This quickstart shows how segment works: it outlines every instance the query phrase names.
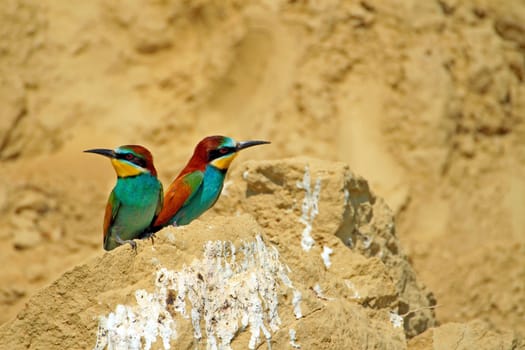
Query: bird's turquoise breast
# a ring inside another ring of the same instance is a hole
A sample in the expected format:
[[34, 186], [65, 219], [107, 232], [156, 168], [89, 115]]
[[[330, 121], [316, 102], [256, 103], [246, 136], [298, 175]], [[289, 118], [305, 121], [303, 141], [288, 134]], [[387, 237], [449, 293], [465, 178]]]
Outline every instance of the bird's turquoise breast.
[[184, 206], [177, 213], [170, 222], [180, 226], [188, 224], [214, 205], [221, 193], [225, 176], [226, 173], [212, 166], [208, 165], [205, 170], [203, 181], [194, 197]]
[[120, 206], [112, 228], [113, 231], [117, 230], [120, 237], [124, 240], [136, 238], [138, 234], [145, 230], [151, 223], [157, 208], [158, 200], [161, 189], [161, 185], [158, 179], [148, 174], [144, 174], [134, 177], [120, 178], [114, 190], [116, 196], [120, 202]]

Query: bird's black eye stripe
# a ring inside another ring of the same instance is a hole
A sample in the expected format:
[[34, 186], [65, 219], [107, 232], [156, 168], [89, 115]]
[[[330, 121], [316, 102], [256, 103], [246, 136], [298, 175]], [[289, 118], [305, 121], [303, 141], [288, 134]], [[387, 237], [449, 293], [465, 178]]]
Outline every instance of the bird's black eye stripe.
[[146, 166], [146, 161], [144, 159], [137, 157], [135, 157], [133, 161], [132, 159], [132, 162], [140, 166], [141, 167], [145, 168]]
[[208, 157], [208, 161], [211, 161], [215, 159], [219, 158], [228, 154], [234, 153], [236, 150], [236, 148], [234, 147], [221, 147], [221, 148], [209, 151]]
[[146, 166], [146, 162], [145, 160], [130, 153], [126, 153], [122, 154], [118, 154], [117, 157], [119, 159], [123, 159], [133, 163], [142, 167], [144, 167]]

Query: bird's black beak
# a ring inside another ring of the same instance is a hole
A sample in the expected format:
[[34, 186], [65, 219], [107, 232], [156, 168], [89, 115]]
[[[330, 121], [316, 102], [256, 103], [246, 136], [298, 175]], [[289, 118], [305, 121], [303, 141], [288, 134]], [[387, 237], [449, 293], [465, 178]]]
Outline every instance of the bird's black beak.
[[91, 150], [86, 150], [83, 152], [99, 154], [110, 158], [116, 158], [116, 154], [115, 154], [114, 150], [106, 149], [89, 149]]
[[254, 146], [264, 144], [269, 144], [272, 142], [266, 141], [253, 140], [251, 141], [238, 142], [236, 146], [237, 151]]

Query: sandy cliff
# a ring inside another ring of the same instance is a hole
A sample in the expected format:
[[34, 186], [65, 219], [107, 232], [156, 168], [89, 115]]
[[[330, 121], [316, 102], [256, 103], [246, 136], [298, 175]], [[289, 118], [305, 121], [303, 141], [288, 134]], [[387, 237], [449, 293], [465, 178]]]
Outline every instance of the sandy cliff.
[[[240, 180], [245, 170], [264, 169], [264, 165], [242, 161], [304, 156], [343, 162], [368, 181], [375, 194], [387, 203], [396, 219], [396, 240], [403, 249], [382, 261], [394, 275], [400, 314], [413, 302], [423, 306], [430, 290], [437, 301], [434, 319], [441, 323], [456, 322], [454, 332], [489, 329], [493, 332], [525, 332], [525, 220], [525, 123], [525, 55], [525, 5], [520, 0], [364, 1], [204, 1], [200, 0], [136, 2], [91, 1], [80, 4], [68, 1], [6, 0], [0, 10], [0, 103], [0, 264], [6, 267], [0, 273], [0, 322], [11, 322], [31, 296], [79, 264], [88, 264], [101, 255], [101, 222], [106, 199], [115, 178], [108, 162], [81, 154], [82, 149], [140, 142], [152, 150], [162, 180], [166, 185], [183, 166], [196, 143], [207, 134], [224, 134], [240, 139], [270, 139], [273, 145], [244, 153], [233, 165], [228, 196], [223, 196], [204, 220], [211, 220], [217, 214], [250, 213], [268, 236], [275, 229], [270, 219], [279, 209], [246, 194], [242, 190], [287, 193], [286, 187], [259, 179]], [[340, 226], [321, 210], [312, 234], [341, 236], [342, 228], [354, 225], [348, 213]], [[426, 309], [406, 317], [415, 333], [433, 324], [417, 317], [432, 311]], [[356, 252], [374, 260], [373, 250], [362, 249], [359, 233], [351, 233]], [[412, 285], [425, 285], [420, 294], [399, 290], [403, 278]], [[264, 171], [272, 176], [281, 166], [278, 161]], [[417, 280], [401, 273], [406, 267], [416, 272]], [[371, 228], [365, 225], [362, 234], [368, 235]], [[388, 244], [388, 236], [376, 239]], [[343, 209], [334, 204], [335, 213]]]

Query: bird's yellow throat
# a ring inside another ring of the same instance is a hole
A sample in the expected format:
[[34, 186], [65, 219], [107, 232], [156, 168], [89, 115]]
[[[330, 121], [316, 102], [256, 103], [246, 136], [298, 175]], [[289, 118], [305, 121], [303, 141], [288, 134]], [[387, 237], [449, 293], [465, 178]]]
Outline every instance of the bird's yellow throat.
[[111, 162], [119, 177], [124, 177], [135, 176], [140, 174], [143, 172], [139, 168], [132, 165], [124, 161], [122, 161], [118, 159], [111, 159]]
[[237, 155], [237, 153], [232, 153], [228, 155], [218, 158], [211, 161], [211, 165], [212, 165], [219, 169], [223, 170], [228, 168]]

